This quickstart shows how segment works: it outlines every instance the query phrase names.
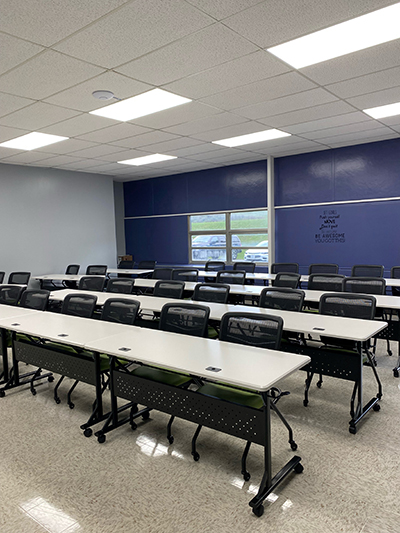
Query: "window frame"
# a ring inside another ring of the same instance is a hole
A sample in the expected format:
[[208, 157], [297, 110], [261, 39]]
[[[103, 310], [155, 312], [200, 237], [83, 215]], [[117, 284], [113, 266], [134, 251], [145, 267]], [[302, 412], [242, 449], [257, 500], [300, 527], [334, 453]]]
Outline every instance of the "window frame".
[[[226, 260], [224, 261], [228, 266], [238, 261], [244, 261], [244, 259], [233, 259], [233, 251], [237, 248], [232, 245], [232, 235], [237, 235], [240, 239], [240, 235], [253, 235], [261, 232], [266, 235], [266, 239], [269, 243], [269, 233], [268, 228], [234, 229], [231, 228], [231, 215], [237, 213], [248, 213], [260, 211], [265, 212], [267, 217], [267, 226], [268, 224], [268, 207], [258, 208], [240, 210], [216, 211], [188, 214], [187, 218], [188, 224], [188, 238], [189, 264], [205, 264], [209, 259], [201, 260], [192, 258], [192, 254], [193, 250], [192, 243], [193, 238], [200, 235], [225, 235], [225, 247], [217, 247], [205, 246], [199, 249], [214, 250], [225, 249], [226, 255]], [[225, 229], [203, 230], [191, 230], [191, 216], [200, 216], [202, 215], [224, 215], [225, 219]], [[268, 266], [268, 262], [256, 262], [257, 265]], [[269, 252], [269, 246], [261, 248]], [[223, 259], [214, 259], [218, 261]], [[241, 249], [245, 248], [242, 245]]]

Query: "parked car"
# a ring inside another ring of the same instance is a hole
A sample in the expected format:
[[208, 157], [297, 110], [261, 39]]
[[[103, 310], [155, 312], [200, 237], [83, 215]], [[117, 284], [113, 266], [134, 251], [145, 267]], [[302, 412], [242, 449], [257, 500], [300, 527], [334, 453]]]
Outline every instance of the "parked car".
[[[224, 260], [224, 257], [222, 257], [221, 250], [225, 250], [226, 246], [226, 235], [197, 235], [192, 242], [192, 248], [203, 248], [198, 250], [192, 250], [192, 260], [200, 260], [205, 261], [209, 259], [218, 260]], [[241, 241], [237, 235], [232, 235], [232, 246], [237, 247], [241, 247]], [[242, 250], [238, 248], [232, 248], [232, 259], [236, 260], [238, 255]], [[210, 247], [219, 248], [214, 250], [205, 248], [212, 248]]]
[[252, 249], [249, 249], [245, 251], [244, 258], [245, 261], [258, 262], [268, 262], [268, 249], [263, 249], [261, 250], [257, 248], [260, 247], [268, 247], [268, 241], [263, 241], [256, 245], [256, 248]]

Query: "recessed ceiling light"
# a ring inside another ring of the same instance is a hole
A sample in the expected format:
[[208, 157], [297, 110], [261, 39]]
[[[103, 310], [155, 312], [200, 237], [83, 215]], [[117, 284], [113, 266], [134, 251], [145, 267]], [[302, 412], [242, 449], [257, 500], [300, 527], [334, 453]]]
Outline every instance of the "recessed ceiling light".
[[245, 145], [275, 139], [289, 136], [292, 134], [275, 129], [270, 129], [268, 130], [262, 131], [250, 134], [229, 138], [216, 141], [212, 141], [212, 143], [222, 145], [222, 146], [233, 147]]
[[0, 144], [1, 147], [11, 148], [25, 150], [31, 150], [59, 142], [69, 138], [60, 136], [47, 134], [36, 132], [31, 133], [27, 134], [5, 142]]
[[338, 57], [396, 39], [400, 38], [400, 3], [393, 5], [313, 33], [267, 49], [267, 51], [275, 55], [293, 67], [300, 68]]
[[169, 160], [177, 158], [176, 156], [172, 156], [160, 154], [152, 154], [152, 155], [140, 157], [132, 159], [120, 161], [117, 162], [121, 164], [139, 166]]
[[161, 89], [154, 89], [147, 92], [90, 112], [92, 114], [121, 121], [127, 121], [190, 102], [191, 100], [174, 94]]
[[400, 102], [395, 103], [362, 110], [367, 114], [376, 119], [394, 116], [396, 115], [400, 115]]

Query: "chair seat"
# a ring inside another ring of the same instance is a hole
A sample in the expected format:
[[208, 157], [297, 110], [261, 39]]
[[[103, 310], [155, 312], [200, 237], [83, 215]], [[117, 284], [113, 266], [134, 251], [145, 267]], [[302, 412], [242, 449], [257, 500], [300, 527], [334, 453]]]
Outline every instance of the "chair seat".
[[255, 393], [242, 391], [221, 385], [207, 383], [198, 389], [198, 392], [205, 395], [224, 400], [241, 405], [257, 409], [261, 409], [263, 406], [263, 401], [261, 396]]
[[157, 382], [179, 387], [191, 381], [190, 377], [186, 375], [172, 372], [152, 367], [142, 366], [132, 371], [133, 375], [155, 381]]

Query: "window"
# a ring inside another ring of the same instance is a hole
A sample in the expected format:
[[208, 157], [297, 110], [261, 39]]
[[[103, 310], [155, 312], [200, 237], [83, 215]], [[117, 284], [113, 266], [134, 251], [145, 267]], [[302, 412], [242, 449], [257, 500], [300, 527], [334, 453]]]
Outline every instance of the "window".
[[245, 261], [263, 263], [268, 263], [268, 219], [266, 210], [258, 210], [254, 211], [247, 211], [203, 214], [188, 216], [189, 238], [189, 262], [194, 263], [204, 263], [210, 260], [216, 260], [228, 262]]

